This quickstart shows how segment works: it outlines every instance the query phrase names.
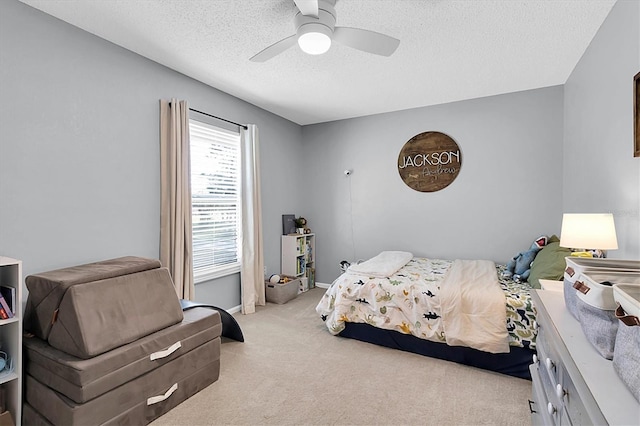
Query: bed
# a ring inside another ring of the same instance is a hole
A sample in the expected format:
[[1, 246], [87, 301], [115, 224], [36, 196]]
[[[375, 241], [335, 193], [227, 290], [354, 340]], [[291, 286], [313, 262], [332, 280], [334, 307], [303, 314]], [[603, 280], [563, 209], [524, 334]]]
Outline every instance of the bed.
[[[531, 288], [528, 283], [518, 283], [501, 275], [506, 266], [487, 261], [468, 261], [419, 258], [406, 254], [406, 258], [390, 269], [378, 272], [370, 266], [358, 269], [353, 265], [330, 285], [315, 309], [332, 334], [473, 366], [521, 378], [530, 379], [529, 369], [535, 349], [535, 313], [530, 296]], [[384, 252], [362, 265], [379, 258]]]

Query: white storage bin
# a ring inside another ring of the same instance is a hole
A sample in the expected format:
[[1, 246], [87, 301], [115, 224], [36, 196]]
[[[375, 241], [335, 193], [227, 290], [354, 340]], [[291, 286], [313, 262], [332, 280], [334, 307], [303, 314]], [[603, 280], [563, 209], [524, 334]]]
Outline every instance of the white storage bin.
[[564, 273], [563, 287], [565, 302], [567, 308], [574, 318], [579, 319], [576, 306], [577, 294], [574, 285], [583, 272], [627, 272], [640, 271], [640, 260], [625, 260], [598, 258], [589, 258], [568, 256], [566, 258], [566, 267]]
[[618, 327], [613, 358], [613, 367], [619, 377], [632, 393], [636, 400], [640, 401], [640, 286], [621, 284], [617, 284], [613, 286], [614, 299], [617, 303], [616, 316], [620, 322]]
[[640, 285], [640, 272], [598, 272], [584, 272], [574, 284], [577, 291], [576, 307], [581, 327], [587, 339], [605, 359], [613, 359], [618, 323], [615, 314], [617, 305], [614, 299], [613, 284], [627, 284]]

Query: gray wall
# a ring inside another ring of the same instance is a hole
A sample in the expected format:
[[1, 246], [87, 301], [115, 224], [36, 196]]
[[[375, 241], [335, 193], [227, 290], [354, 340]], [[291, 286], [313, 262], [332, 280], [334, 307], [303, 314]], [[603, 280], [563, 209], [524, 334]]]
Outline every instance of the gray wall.
[[[159, 257], [159, 98], [187, 99], [192, 107], [242, 123], [255, 123], [259, 126], [261, 148], [263, 213], [266, 266], [269, 271], [279, 271], [280, 260], [281, 214], [300, 211], [302, 183], [290, 177], [299, 175], [301, 127], [146, 59], [14, 0], [1, 0], [0, 5], [0, 89], [3, 99], [0, 105], [0, 254], [23, 260], [24, 275], [67, 266], [126, 255]], [[196, 286], [196, 299], [227, 308], [241, 304], [238, 279], [236, 275]], [[287, 168], [266, 166], [287, 163]]]
[[[562, 165], [563, 87], [548, 88], [303, 127], [304, 156], [308, 159], [306, 200], [304, 212], [316, 234], [317, 280], [330, 283], [339, 273], [338, 262], [343, 259], [366, 259], [384, 250], [407, 250], [417, 255], [441, 258], [480, 258], [504, 262], [520, 251], [526, 250], [537, 236], [560, 232], [562, 196]], [[400, 179], [397, 169], [398, 154], [405, 143], [412, 137], [424, 131], [440, 131], [452, 137], [461, 149], [463, 157], [461, 170], [456, 180], [443, 190], [431, 193], [413, 191]], [[354, 169], [350, 177], [343, 176], [344, 169]]]
[[563, 176], [563, 212], [588, 213], [612, 212], [614, 216], [618, 239], [619, 249], [609, 251], [609, 257], [616, 258], [640, 259], [640, 158], [633, 158], [633, 76], [640, 71], [640, 1], [619, 0], [616, 4], [594, 38], [565, 85], [564, 115], [565, 113]]
[[[123, 255], [158, 256], [159, 200], [158, 99], [172, 97], [189, 100], [192, 107], [240, 122], [256, 123], [260, 130], [265, 254], [268, 273], [279, 272], [281, 219], [283, 212], [305, 215], [317, 236], [318, 282], [331, 282], [338, 274], [338, 260], [366, 258], [388, 249], [410, 250], [417, 255], [447, 258], [487, 258], [501, 263], [525, 248], [540, 234], [559, 233], [562, 212], [614, 211], [621, 250], [610, 252], [611, 257], [640, 258], [639, 204], [640, 160], [632, 157], [632, 77], [640, 68], [640, 4], [634, 1], [619, 1], [565, 86], [548, 88], [310, 126], [301, 127], [98, 38], [14, 0], [0, 0], [0, 89], [4, 101], [0, 106], [0, 254], [24, 260], [25, 274]], [[416, 193], [400, 180], [395, 162], [402, 146], [410, 137], [427, 130], [443, 131], [455, 139], [464, 154], [462, 170], [450, 187], [435, 193]], [[197, 286], [197, 299], [228, 308], [239, 304], [238, 275]], [[343, 176], [344, 169], [354, 169], [352, 177]]]

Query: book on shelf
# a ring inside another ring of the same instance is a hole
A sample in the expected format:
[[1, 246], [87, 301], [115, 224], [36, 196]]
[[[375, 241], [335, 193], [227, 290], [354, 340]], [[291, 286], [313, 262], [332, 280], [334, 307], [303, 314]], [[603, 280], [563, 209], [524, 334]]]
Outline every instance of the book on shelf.
[[305, 253], [306, 261], [308, 263], [312, 262], [312, 248], [310, 243], [308, 242], [307, 241]]
[[297, 259], [297, 274], [304, 274], [306, 265], [304, 258], [301, 257]]
[[4, 297], [0, 294], [0, 317], [2, 317], [2, 319], [6, 319], [13, 318], [14, 316], [13, 312], [10, 308], [7, 302]]
[[310, 289], [313, 288], [315, 288], [315, 268], [311, 267], [308, 267], [307, 269], [308, 285]]
[[15, 315], [16, 309], [16, 288], [9, 286], [0, 285], [0, 293], [5, 299], [5, 300], [9, 306], [9, 308]]

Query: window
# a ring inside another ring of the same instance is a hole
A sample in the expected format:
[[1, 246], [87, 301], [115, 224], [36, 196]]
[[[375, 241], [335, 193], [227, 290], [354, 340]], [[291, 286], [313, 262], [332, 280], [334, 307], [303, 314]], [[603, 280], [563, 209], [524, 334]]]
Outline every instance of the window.
[[192, 201], [192, 233], [194, 282], [198, 283], [240, 271], [241, 247], [240, 163], [240, 133], [228, 131], [199, 121], [190, 120], [191, 195]]

